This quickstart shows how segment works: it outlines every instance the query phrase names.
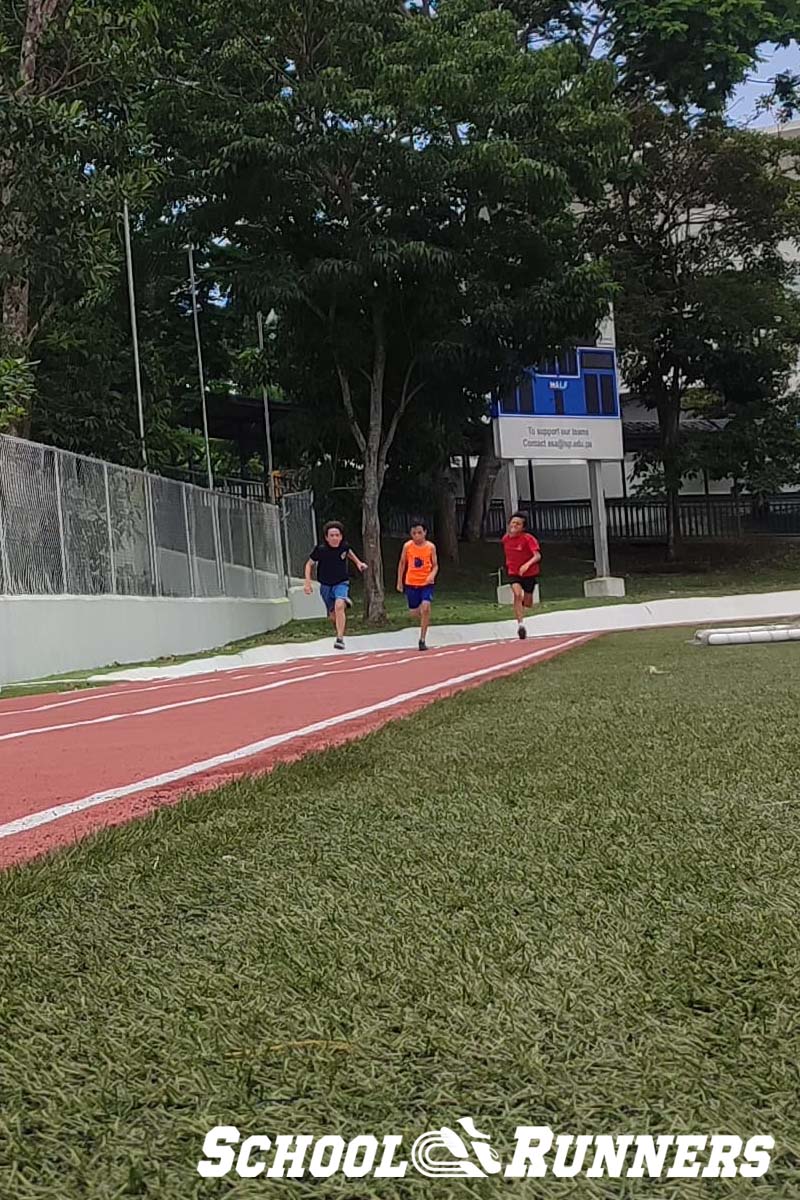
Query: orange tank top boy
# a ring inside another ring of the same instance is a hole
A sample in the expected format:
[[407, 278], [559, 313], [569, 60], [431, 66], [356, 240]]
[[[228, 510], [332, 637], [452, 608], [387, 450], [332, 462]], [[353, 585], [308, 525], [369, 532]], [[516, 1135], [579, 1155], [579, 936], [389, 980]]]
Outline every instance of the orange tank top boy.
[[428, 542], [418, 545], [409, 540], [405, 545], [406, 563], [405, 585], [409, 587], [421, 587], [425, 586], [433, 568], [433, 554], [434, 548], [432, 543]]

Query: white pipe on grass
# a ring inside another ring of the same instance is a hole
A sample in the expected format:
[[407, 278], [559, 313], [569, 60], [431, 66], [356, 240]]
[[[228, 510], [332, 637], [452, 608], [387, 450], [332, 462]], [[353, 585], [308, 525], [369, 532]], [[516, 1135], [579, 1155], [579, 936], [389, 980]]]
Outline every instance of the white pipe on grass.
[[772, 623], [768, 625], [760, 625], [748, 626], [740, 625], [729, 627], [713, 627], [698, 631], [694, 638], [699, 641], [706, 641], [710, 635], [725, 634], [737, 634], [745, 632], [750, 633], [773, 631], [777, 631], [794, 628], [799, 626]]
[[761, 644], [796, 642], [800, 641], [800, 627], [760, 627], [703, 631], [697, 635], [698, 642], [708, 646]]

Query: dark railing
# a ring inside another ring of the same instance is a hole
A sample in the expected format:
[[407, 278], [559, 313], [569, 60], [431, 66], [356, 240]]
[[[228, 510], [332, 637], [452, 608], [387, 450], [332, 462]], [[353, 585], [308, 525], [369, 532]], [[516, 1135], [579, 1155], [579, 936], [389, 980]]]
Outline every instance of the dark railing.
[[[749, 497], [716, 496], [682, 497], [680, 501], [681, 532], [685, 539], [722, 539], [746, 536], [800, 536], [800, 494], [770, 497], [761, 505]], [[667, 535], [667, 508], [665, 500], [656, 498], [607, 499], [608, 536], [614, 541], [665, 543]], [[532, 530], [544, 540], [574, 542], [592, 540], [591, 506], [588, 500], [520, 502], [520, 510], [527, 513]], [[484, 538], [498, 538], [504, 533], [506, 520], [503, 501], [494, 500], [486, 516], [483, 531]], [[457, 519], [461, 525], [464, 515], [464, 503], [460, 500], [457, 504]]]
[[[759, 505], [749, 497], [738, 498], [723, 496], [701, 497], [681, 497], [680, 502], [681, 535], [686, 539], [721, 539], [745, 536], [800, 536], [800, 495], [774, 496]], [[665, 499], [607, 499], [608, 533], [612, 540], [633, 542], [665, 542], [667, 535], [667, 507]], [[591, 539], [592, 533], [590, 501], [557, 501], [549, 502], [522, 503], [521, 508], [529, 513], [532, 528], [543, 538], [566, 541]]]
[[[680, 501], [681, 532], [684, 539], [722, 539], [746, 536], [800, 537], [800, 493], [767, 498], [763, 504], [757, 504], [751, 497], [703, 496], [682, 497]], [[667, 537], [667, 508], [665, 500], [656, 498], [622, 498], [606, 500], [609, 538], [613, 541], [663, 543]], [[544, 541], [581, 542], [592, 540], [591, 506], [588, 500], [521, 502], [520, 509], [528, 514], [530, 528]], [[406, 537], [413, 515], [431, 518], [423, 506], [422, 510], [384, 510], [381, 515], [383, 536], [398, 538]], [[499, 539], [505, 531], [507, 519], [503, 500], [493, 500], [484, 520], [483, 538]], [[456, 516], [459, 529], [464, 525], [465, 505], [460, 499], [456, 504]], [[227, 481], [237, 484], [247, 481]]]
[[[214, 490], [246, 499], [264, 502], [269, 502], [269, 488], [266, 481], [220, 476], [214, 476]], [[165, 468], [161, 473], [169, 477], [204, 488], [208, 487], [208, 476], [206, 470], [178, 468]]]
[[[381, 512], [381, 525], [382, 535], [389, 538], [403, 539], [407, 537], [413, 520], [420, 518], [430, 522], [430, 517], [423, 506], [422, 510], [405, 511], [393, 509]], [[429, 527], [433, 530], [432, 520]]]

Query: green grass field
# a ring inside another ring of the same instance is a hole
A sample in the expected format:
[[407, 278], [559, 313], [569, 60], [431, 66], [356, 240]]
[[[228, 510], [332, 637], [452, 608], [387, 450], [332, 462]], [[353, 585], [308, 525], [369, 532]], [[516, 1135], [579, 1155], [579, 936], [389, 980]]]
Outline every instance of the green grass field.
[[432, 1186], [423, 1180], [350, 1182], [203, 1181], [195, 1172], [205, 1132], [220, 1122], [251, 1132], [415, 1134], [471, 1114], [505, 1154], [516, 1124], [550, 1124], [560, 1132], [770, 1134], [778, 1141], [771, 1172], [762, 1180], [446, 1182], [430, 1194], [462, 1197], [727, 1197], [798, 1196], [800, 1149], [797, 1116], [800, 1087], [800, 747], [797, 734], [800, 646], [697, 650], [685, 631], [611, 637], [521, 675], [445, 702], [348, 746], [197, 799], [0, 878], [2, 985], [0, 992], [0, 1192], [17, 1200], [294, 1196], [405, 1198]]

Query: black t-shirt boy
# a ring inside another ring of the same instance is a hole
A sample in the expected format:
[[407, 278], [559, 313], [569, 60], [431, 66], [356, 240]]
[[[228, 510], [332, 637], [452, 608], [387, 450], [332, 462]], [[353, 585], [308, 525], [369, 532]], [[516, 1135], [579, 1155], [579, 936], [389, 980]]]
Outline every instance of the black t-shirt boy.
[[325, 542], [315, 547], [310, 556], [311, 561], [317, 564], [317, 578], [320, 585], [328, 587], [347, 582], [349, 578], [348, 557], [352, 548], [343, 540], [336, 548]]

